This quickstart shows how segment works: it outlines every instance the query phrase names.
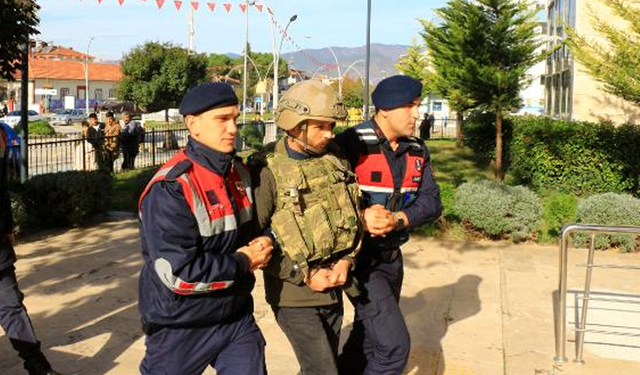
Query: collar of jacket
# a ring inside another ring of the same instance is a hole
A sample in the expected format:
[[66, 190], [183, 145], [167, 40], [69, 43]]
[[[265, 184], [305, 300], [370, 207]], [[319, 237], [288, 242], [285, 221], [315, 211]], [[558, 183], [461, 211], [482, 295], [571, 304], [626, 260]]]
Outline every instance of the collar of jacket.
[[230, 172], [235, 155], [235, 151], [231, 153], [225, 153], [214, 150], [197, 141], [189, 136], [187, 145], [185, 151], [188, 157], [205, 168], [210, 170], [215, 173], [226, 177]]

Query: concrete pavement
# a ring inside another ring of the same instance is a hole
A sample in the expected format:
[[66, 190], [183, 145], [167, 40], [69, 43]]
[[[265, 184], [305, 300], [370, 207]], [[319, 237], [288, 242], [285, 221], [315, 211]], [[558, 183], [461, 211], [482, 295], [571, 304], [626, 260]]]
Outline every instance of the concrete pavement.
[[[553, 295], [557, 287], [557, 246], [516, 245], [506, 242], [473, 242], [414, 239], [404, 247], [405, 281], [401, 303], [412, 337], [412, 352], [405, 374], [446, 375], [611, 374], [628, 375], [640, 373], [640, 304], [629, 302], [594, 302], [588, 321], [600, 332], [586, 334], [585, 365], [567, 364], [554, 366]], [[19, 283], [26, 296], [26, 303], [40, 339], [50, 360], [60, 371], [85, 375], [114, 375], [135, 374], [144, 351], [144, 338], [140, 330], [137, 308], [137, 278], [141, 265], [137, 221], [119, 218], [73, 229], [48, 232], [26, 238], [17, 246]], [[298, 371], [296, 360], [286, 339], [279, 329], [264, 299], [261, 276], [254, 294], [256, 302], [256, 318], [267, 340], [267, 358], [270, 374], [293, 375]], [[595, 269], [593, 290], [616, 300], [640, 298], [640, 271]], [[20, 361], [4, 336], [0, 341], [0, 375], [24, 375]], [[587, 260], [585, 250], [572, 250], [570, 254], [569, 290], [581, 290], [584, 280], [584, 268], [574, 266]], [[640, 266], [640, 254], [599, 253], [595, 254], [597, 263]], [[570, 323], [575, 321], [574, 297], [577, 293], [570, 293], [567, 315]], [[348, 302], [343, 332], [350, 330], [353, 312]], [[573, 341], [567, 344], [567, 356], [573, 360]]]

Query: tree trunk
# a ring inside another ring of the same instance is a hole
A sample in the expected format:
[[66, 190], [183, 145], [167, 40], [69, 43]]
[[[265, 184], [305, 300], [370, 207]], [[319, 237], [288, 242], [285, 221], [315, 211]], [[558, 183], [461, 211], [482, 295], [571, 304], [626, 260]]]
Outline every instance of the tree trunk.
[[503, 121], [502, 113], [499, 109], [496, 114], [496, 158], [494, 175], [497, 180], [502, 181], [504, 178], [504, 174], [502, 170], [503, 154], [503, 149], [502, 142], [503, 144], [502, 133], [502, 119]]
[[462, 130], [463, 122], [464, 115], [462, 111], [457, 111], [457, 122], [456, 127], [457, 125], [456, 134], [456, 139], [457, 137], [456, 146], [459, 147], [463, 147], [464, 143]]
[[169, 124], [167, 123], [169, 123], [169, 118], [168, 109], [165, 109], [165, 123]]

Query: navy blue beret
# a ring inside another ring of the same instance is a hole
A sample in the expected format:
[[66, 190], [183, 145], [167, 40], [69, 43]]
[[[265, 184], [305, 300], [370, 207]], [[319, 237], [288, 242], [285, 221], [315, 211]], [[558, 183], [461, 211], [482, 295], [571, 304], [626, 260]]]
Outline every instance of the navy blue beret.
[[238, 99], [233, 89], [229, 84], [218, 82], [207, 82], [193, 88], [186, 93], [179, 107], [179, 113], [184, 116], [191, 115], [196, 115], [211, 109], [234, 105], [238, 105]]
[[396, 75], [383, 79], [377, 86], [371, 95], [373, 105], [378, 109], [384, 109], [384, 110], [397, 108], [411, 103], [417, 98], [421, 97], [423, 85], [420, 81], [408, 76], [400, 75]]

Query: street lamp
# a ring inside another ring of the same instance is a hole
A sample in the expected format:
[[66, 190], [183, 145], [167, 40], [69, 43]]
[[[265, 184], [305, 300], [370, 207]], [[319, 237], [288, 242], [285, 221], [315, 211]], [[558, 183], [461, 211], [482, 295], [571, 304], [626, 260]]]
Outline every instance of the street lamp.
[[90, 47], [92, 42], [95, 38], [94, 36], [91, 36], [89, 40], [87, 50], [85, 56], [85, 63], [84, 67], [85, 79], [85, 109], [87, 116], [89, 113], [89, 67], [88, 60]]
[[[332, 47], [328, 45], [328, 48], [332, 55], [336, 64], [338, 75], [338, 93], [341, 98], [342, 96], [342, 75], [339, 61]], [[311, 36], [308, 35], [304, 36], [308, 39], [311, 39]]]
[[275, 25], [272, 21], [272, 45], [274, 54], [274, 58], [273, 89], [272, 87], [273, 95], [273, 108], [274, 114], [278, 104], [278, 82], [279, 60], [280, 54], [282, 47], [284, 38], [288, 29], [292, 22], [293, 22], [297, 19], [297, 15], [294, 14], [289, 20], [282, 34], [279, 47], [277, 52], [275, 48], [276, 43], [275, 34]]
[[242, 117], [242, 124], [246, 123], [246, 111], [247, 73], [247, 66], [248, 50], [249, 20], [249, 14], [250, 6], [255, 5], [256, 1], [246, 1], [245, 18], [245, 41], [244, 56], [243, 79], [243, 94]]

